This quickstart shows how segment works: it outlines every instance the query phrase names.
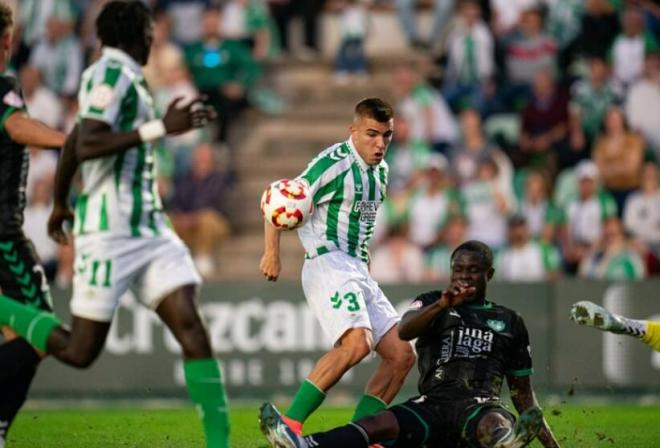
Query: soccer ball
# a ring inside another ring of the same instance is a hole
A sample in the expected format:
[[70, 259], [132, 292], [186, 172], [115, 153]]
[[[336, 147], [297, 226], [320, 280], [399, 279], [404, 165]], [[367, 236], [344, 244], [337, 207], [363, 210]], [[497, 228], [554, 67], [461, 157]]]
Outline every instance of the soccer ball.
[[292, 230], [304, 224], [313, 213], [314, 205], [308, 185], [304, 181], [298, 180], [281, 179], [270, 184], [263, 193], [261, 199], [260, 207], [265, 220], [276, 228], [282, 230]]

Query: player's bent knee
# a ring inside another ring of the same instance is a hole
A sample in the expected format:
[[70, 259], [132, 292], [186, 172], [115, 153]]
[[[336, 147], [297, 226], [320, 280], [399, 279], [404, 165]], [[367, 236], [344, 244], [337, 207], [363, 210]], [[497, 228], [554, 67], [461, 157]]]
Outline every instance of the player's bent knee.
[[64, 360], [70, 365], [76, 368], [81, 369], [86, 369], [90, 367], [98, 357], [98, 353], [90, 352], [80, 352], [78, 353], [69, 354]]
[[412, 369], [416, 362], [416, 357], [415, 353], [410, 344], [406, 343], [407, 347], [398, 352], [397, 356], [395, 360], [395, 368], [404, 371], [406, 373]]

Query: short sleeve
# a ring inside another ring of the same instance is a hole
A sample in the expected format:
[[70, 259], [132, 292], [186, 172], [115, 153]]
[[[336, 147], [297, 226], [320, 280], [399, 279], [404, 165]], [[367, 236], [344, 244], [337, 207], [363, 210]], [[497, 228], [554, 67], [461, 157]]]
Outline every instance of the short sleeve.
[[80, 117], [83, 119], [90, 119], [102, 121], [112, 126], [118, 123], [122, 103], [125, 99], [126, 94], [131, 82], [122, 72], [121, 66], [108, 64], [107, 66], [100, 68], [93, 74], [86, 84], [80, 87], [85, 91], [80, 96], [82, 100], [80, 106]]
[[6, 134], [5, 125], [7, 118], [17, 111], [26, 111], [25, 103], [15, 81], [13, 79], [5, 77], [0, 77], [0, 98], [2, 99], [0, 102], [0, 129]]
[[343, 184], [343, 177], [351, 170], [342, 170], [338, 167], [347, 156], [350, 149], [343, 144], [323, 153], [312, 161], [305, 170], [298, 177], [298, 179], [305, 181], [309, 186], [315, 205], [319, 205], [330, 201]]
[[533, 372], [530, 346], [528, 332], [521, 316], [516, 314], [512, 329], [513, 339], [511, 347], [506, 362], [505, 373], [510, 376], [514, 376], [518, 377], [531, 375]]
[[435, 302], [439, 299], [443, 292], [439, 290], [433, 290], [422, 294], [416, 297], [411, 303], [407, 311], [412, 311], [420, 309], [431, 304]]

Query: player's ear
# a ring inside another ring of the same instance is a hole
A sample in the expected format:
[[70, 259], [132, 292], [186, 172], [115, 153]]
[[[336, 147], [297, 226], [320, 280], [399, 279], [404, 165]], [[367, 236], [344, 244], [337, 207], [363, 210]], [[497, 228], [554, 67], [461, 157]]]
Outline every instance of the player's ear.
[[489, 282], [492, 279], [495, 271], [493, 267], [490, 267], [486, 273], [487, 279]]

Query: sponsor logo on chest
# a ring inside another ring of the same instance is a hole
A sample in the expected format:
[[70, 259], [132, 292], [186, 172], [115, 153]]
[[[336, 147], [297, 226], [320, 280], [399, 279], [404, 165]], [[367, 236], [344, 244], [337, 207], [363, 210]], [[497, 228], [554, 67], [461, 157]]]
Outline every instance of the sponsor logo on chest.
[[355, 203], [354, 207], [354, 211], [358, 213], [360, 217], [360, 221], [364, 222], [371, 223], [375, 222], [376, 218], [377, 210], [379, 205], [379, 201], [360, 200]]
[[457, 331], [456, 346], [456, 356], [461, 357], [472, 357], [477, 356], [483, 353], [490, 353], [492, 350], [494, 338], [494, 334], [492, 331], [475, 328], [465, 327], [459, 327]]

